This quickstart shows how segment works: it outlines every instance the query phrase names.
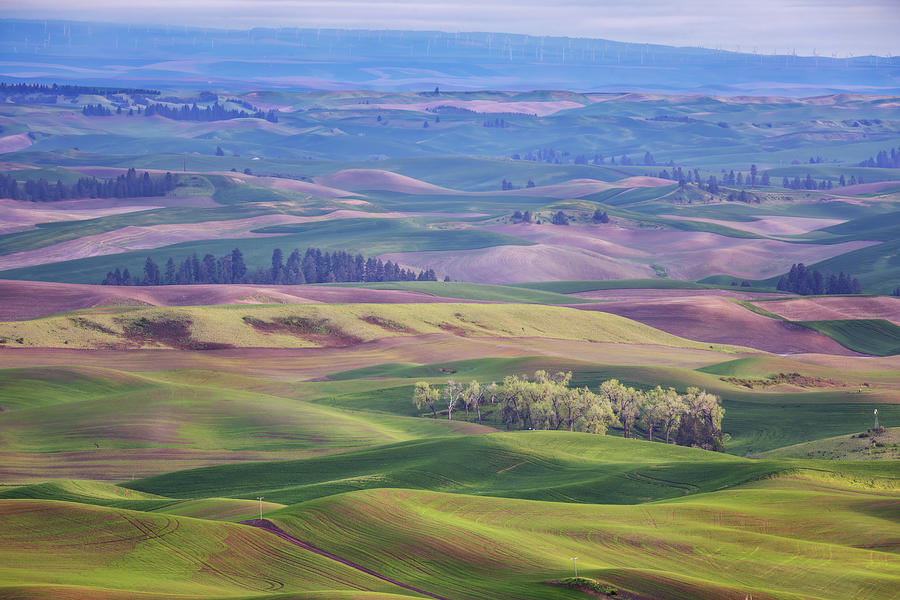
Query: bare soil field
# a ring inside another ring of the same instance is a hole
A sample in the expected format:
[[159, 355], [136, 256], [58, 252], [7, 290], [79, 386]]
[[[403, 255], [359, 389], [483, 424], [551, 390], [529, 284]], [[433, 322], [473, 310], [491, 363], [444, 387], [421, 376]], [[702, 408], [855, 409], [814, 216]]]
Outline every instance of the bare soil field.
[[787, 272], [792, 264], [800, 262], [810, 264], [875, 244], [879, 242], [854, 241], [830, 245], [800, 244], [768, 239], [753, 239], [733, 238], [712, 233], [654, 229], [630, 229], [607, 225], [586, 226], [576, 225], [563, 226], [541, 225], [503, 224], [490, 226], [485, 229], [549, 245], [588, 249], [608, 256], [633, 258], [665, 267], [669, 276], [674, 279], [696, 280], [713, 275], [727, 273], [739, 278], [763, 279]]
[[872, 194], [876, 194], [881, 191], [900, 188], [900, 181], [880, 181], [882, 182], [865, 183], [839, 188], [839, 192], [842, 194], [851, 195]]
[[[672, 185], [672, 181], [651, 177], [630, 177], [613, 182], [607, 182], [590, 179], [574, 179], [556, 184], [509, 190], [503, 193], [519, 196], [540, 196], [564, 199], [569, 198], [578, 198], [612, 189], [619, 189], [623, 190], [646, 187], [662, 187]], [[498, 192], [469, 192], [473, 195], [496, 195]]]
[[[740, 286], [733, 289], [709, 289], [687, 290], [643, 289], [621, 289], [599, 290], [569, 294], [571, 296], [589, 299], [616, 301], [649, 300], [677, 298], [688, 298], [710, 296], [728, 297], [743, 300], [752, 300], [761, 298], [780, 297], [784, 294], [760, 292], [742, 292]], [[571, 305], [576, 308], [580, 305]]]
[[[562, 183], [503, 191], [498, 193], [520, 196], [534, 196], [558, 198], [579, 198], [607, 190], [627, 187], [617, 182], [613, 183], [590, 179], [574, 179]], [[499, 192], [477, 192], [473, 195], [495, 195]]]
[[387, 103], [363, 105], [359, 107], [380, 110], [417, 110], [422, 112], [444, 106], [460, 108], [486, 114], [497, 113], [508, 113], [531, 114], [543, 117], [568, 109], [581, 108], [583, 104], [569, 100], [542, 101], [530, 102], [486, 100], [457, 100], [447, 99], [423, 102], [407, 103]]
[[432, 268], [442, 275], [449, 275], [451, 279], [471, 282], [503, 284], [553, 280], [584, 280], [642, 278], [653, 277], [655, 273], [648, 265], [628, 261], [593, 250], [575, 247], [561, 247], [548, 244], [538, 244], [530, 246], [497, 246], [473, 250], [455, 251], [436, 251], [389, 253], [381, 255], [382, 260], [392, 260], [405, 266], [419, 269]]
[[177, 350], [83, 350], [32, 348], [1, 348], [0, 355], [5, 368], [79, 365], [83, 367], [111, 368], [130, 372], [144, 372], [148, 370], [206, 370], [280, 381], [321, 380], [331, 373], [388, 363], [406, 363], [425, 364], [481, 358], [504, 358], [544, 356], [570, 360], [582, 360], [600, 364], [623, 365], [647, 364], [694, 369], [751, 354], [724, 355], [712, 350], [684, 348], [674, 349], [652, 345], [601, 343], [541, 338], [463, 338], [446, 333], [386, 338], [348, 348], [307, 348], [303, 349], [253, 348], [215, 350], [200, 352]]
[[227, 172], [223, 172], [222, 174], [252, 185], [259, 185], [276, 189], [295, 191], [305, 193], [322, 198], [344, 198], [354, 196], [352, 192], [305, 181], [285, 178], [263, 177]]
[[347, 169], [313, 179], [318, 184], [330, 187], [349, 190], [380, 190], [411, 194], [441, 194], [458, 193], [453, 190], [402, 175], [387, 171], [370, 169]]
[[857, 319], [885, 319], [900, 324], [900, 298], [890, 297], [821, 297], [817, 298], [801, 298], [786, 300], [763, 302], [759, 306], [769, 311], [794, 321]]
[[[32, 229], [40, 223], [75, 221], [90, 219], [112, 215], [160, 208], [160, 206], [142, 205], [110, 206], [103, 208], [80, 207], [76, 201], [68, 201], [43, 204], [5, 199], [0, 199], [0, 235], [10, 233]], [[68, 206], [58, 206], [64, 203]]]
[[582, 309], [591, 309], [620, 315], [685, 338], [707, 342], [740, 345], [780, 354], [813, 353], [853, 356], [857, 354], [845, 348], [827, 336], [800, 326], [777, 320], [754, 313], [727, 299], [715, 296], [697, 296], [693, 297], [660, 298], [649, 300], [633, 300], [577, 306]]
[[673, 185], [673, 181], [669, 180], [650, 176], [632, 176], [616, 181], [616, 184], [622, 187], [636, 188], [643, 187], [663, 187]]
[[27, 133], [18, 134], [0, 137], [0, 154], [18, 151], [30, 147], [33, 142]]
[[258, 304], [327, 302], [332, 303], [398, 303], [465, 302], [465, 300], [445, 299], [418, 292], [399, 290], [381, 290], [358, 288], [318, 286], [250, 285], [132, 286], [127, 287], [9, 280], [0, 280], [0, 321], [26, 320], [68, 311], [99, 306], [118, 305], [190, 306], [248, 303]]
[[145, 226], [132, 226], [54, 244], [41, 248], [0, 256], [0, 270], [12, 269], [88, 257], [109, 255], [136, 250], [152, 249], [182, 242], [221, 238], [251, 238], [276, 236], [281, 234], [253, 233], [255, 229], [273, 225], [305, 223], [341, 219], [366, 218], [405, 218], [418, 213], [374, 213], [349, 209], [339, 209], [326, 214], [308, 217], [282, 214], [272, 214], [240, 219]]
[[702, 222], [721, 225], [730, 228], [762, 235], [773, 236], [798, 235], [846, 222], [844, 220], [815, 218], [778, 216], [762, 216], [756, 217], [757, 220], [745, 222], [737, 221], [728, 221], [678, 215], [659, 215], [667, 218], [681, 220]]

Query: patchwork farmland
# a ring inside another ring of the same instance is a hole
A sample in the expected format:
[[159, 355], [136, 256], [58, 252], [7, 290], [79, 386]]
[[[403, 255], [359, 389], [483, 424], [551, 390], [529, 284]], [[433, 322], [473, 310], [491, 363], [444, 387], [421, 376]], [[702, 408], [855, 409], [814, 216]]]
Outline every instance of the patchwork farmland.
[[[2, 73], [0, 113], [0, 599], [330, 600], [623, 598], [629, 600], [900, 599], [900, 98], [860, 93], [774, 94], [759, 80], [752, 94], [682, 85], [669, 91], [491, 91], [484, 82], [515, 82], [517, 65], [498, 75], [489, 40], [468, 39], [466, 52], [488, 52], [474, 76], [470, 57], [427, 69], [460, 84], [426, 84], [412, 67], [403, 76], [367, 56], [274, 62], [224, 32], [195, 30], [196, 39], [215, 40], [204, 58], [177, 56], [163, 40], [145, 55], [123, 47], [118, 67], [84, 49], [76, 60], [99, 79], [50, 87]], [[53, 34], [43, 43], [61, 56], [50, 64], [40, 52], [5, 62], [10, 73], [57, 72], [74, 59]], [[375, 48], [366, 31], [340, 40], [324, 29], [302, 42], [276, 36], [277, 48]], [[865, 65], [848, 60], [836, 79], [855, 78], [872, 90]], [[318, 82], [313, 90], [291, 85], [285, 64]], [[21, 34], [38, 26], [0, 20], [11, 41]], [[559, 66], [559, 82], [588, 76]], [[262, 28], [258, 43], [273, 51]]]

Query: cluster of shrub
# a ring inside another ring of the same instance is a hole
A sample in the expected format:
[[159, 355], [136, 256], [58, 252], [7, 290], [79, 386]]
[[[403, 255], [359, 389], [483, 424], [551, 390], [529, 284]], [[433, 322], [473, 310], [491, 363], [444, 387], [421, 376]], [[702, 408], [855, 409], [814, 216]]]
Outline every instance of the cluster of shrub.
[[742, 186], [755, 187], [758, 185], [765, 186], [770, 185], [770, 177], [766, 171], [760, 175], [755, 164], [752, 164], [749, 172], [745, 175], [741, 172], [736, 173], [732, 170], [722, 176], [722, 181], [723, 185], [742, 187]]
[[439, 410], [452, 420], [454, 411], [465, 411], [466, 419], [474, 412], [478, 422], [483, 422], [483, 410], [495, 413], [508, 430], [565, 430], [605, 434], [609, 427], [621, 427], [626, 438], [638, 431], [650, 439], [720, 451], [725, 450], [721, 424], [725, 412], [718, 397], [696, 387], [688, 388], [684, 395], [672, 388], [664, 389], [660, 387], [644, 391], [625, 386], [615, 379], [604, 381], [595, 392], [587, 387], [577, 388], [570, 387], [572, 373], [536, 371], [532, 379], [515, 375], [505, 377], [501, 384], [482, 385], [476, 381], [465, 384], [449, 380], [442, 388], [423, 381], [416, 382], [412, 400], [418, 409], [427, 409], [436, 419]]
[[668, 169], [664, 169], [656, 174], [656, 177], [669, 180], [690, 183], [700, 183], [702, 182], [700, 174], [698, 169], [683, 169], [681, 166], [672, 167], [671, 175]]
[[270, 267], [260, 267], [249, 273], [241, 249], [235, 248], [232, 252], [218, 258], [209, 253], [199, 259], [195, 253], [177, 263], [173, 258], [168, 258], [163, 271], [151, 257], [147, 257], [144, 265], [143, 276], [131, 274], [127, 268], [110, 271], [101, 283], [105, 285], [175, 285], [255, 283], [294, 285], [310, 283], [401, 281], [436, 281], [437, 277], [433, 269], [418, 272], [403, 268], [391, 261], [384, 262], [377, 258], [364, 258], [361, 254], [353, 255], [344, 251], [324, 252], [318, 248], [308, 248], [304, 254], [295, 248], [285, 260], [282, 250], [277, 248], [273, 251]]
[[157, 115], [174, 120], [207, 121], [215, 121], [242, 118], [255, 118], [264, 119], [274, 123], [278, 122], [277, 111], [273, 110], [265, 112], [256, 108], [252, 113], [235, 109], [228, 109], [216, 101], [211, 105], [202, 109], [198, 107], [196, 103], [189, 106], [185, 104], [178, 108], [172, 107], [162, 104], [149, 104], [143, 112], [146, 117]]
[[[833, 182], [829, 179], [824, 179], [817, 181], [808, 173], [805, 178], [801, 180], [797, 175], [792, 179], [784, 177], [782, 182], [782, 186], [787, 189], [804, 190], [828, 190], [833, 188]], [[854, 176], [852, 184], [856, 184], [856, 180]]]
[[761, 199], [757, 196], [742, 189], [737, 192], [729, 192], [726, 198], [727, 201], [734, 202], [755, 203], [761, 203]]
[[[567, 161], [572, 154], [568, 151], [559, 151], [550, 147], [541, 149], [531, 150], [523, 154], [516, 153], [510, 156], [514, 160], [524, 160], [536, 162], [543, 162], [553, 164], [560, 164]], [[620, 156], [618, 164], [626, 166], [633, 165], [646, 165], [655, 166], [657, 163], [650, 152], [646, 152], [640, 160], [624, 154]], [[573, 160], [573, 164], [584, 165], [607, 165], [605, 157], [597, 152], [591, 159], [585, 154], [576, 155]], [[617, 165], [616, 157], [610, 156], [608, 165]], [[669, 165], [675, 165], [670, 161]]]
[[77, 198], [123, 198], [157, 196], [163, 196], [177, 186], [177, 178], [168, 172], [164, 176], [152, 177], [147, 171], [140, 175], [132, 168], [125, 174], [113, 179], [97, 179], [93, 177], [80, 178], [75, 184], [65, 184], [60, 181], [53, 184], [42, 178], [37, 180], [29, 179], [20, 186], [18, 181], [10, 175], [0, 176], [0, 197], [36, 202], [49, 202]]
[[504, 118], [495, 118], [493, 119], [487, 119], [483, 121], [482, 126], [486, 128], [504, 128], [508, 127], [508, 126]]
[[[516, 223], [531, 223], [536, 221], [534, 215], [529, 211], [523, 211], [516, 210], [511, 216], [511, 220]], [[569, 225], [571, 218], [562, 211], [558, 211], [551, 216], [551, 223], [555, 225]], [[609, 217], [606, 212], [600, 209], [596, 209], [591, 218], [594, 223], [609, 223]]]
[[864, 167], [891, 168], [900, 168], [900, 147], [896, 148], [897, 149], [891, 148], [888, 150], [881, 150], [873, 157], [871, 157], [859, 163], [859, 166]]
[[[504, 178], [501, 183], [501, 190], [506, 191], [511, 190], [520, 189], [519, 186], [514, 185], [512, 182]], [[533, 180], [529, 179], [525, 187], [528, 188], [532, 188], [536, 186]]]
[[[82, 114], [86, 116], [110, 116], [113, 114], [112, 110], [99, 103], [95, 105], [90, 104], [86, 105], [82, 108]], [[121, 108], [119, 108], [117, 113], [121, 114]]]
[[862, 294], [861, 284], [858, 279], [842, 272], [838, 275], [830, 274], [826, 277], [820, 271], [806, 267], [803, 263], [793, 264], [788, 274], [781, 277], [777, 285], [778, 290], [787, 291], [801, 295]]

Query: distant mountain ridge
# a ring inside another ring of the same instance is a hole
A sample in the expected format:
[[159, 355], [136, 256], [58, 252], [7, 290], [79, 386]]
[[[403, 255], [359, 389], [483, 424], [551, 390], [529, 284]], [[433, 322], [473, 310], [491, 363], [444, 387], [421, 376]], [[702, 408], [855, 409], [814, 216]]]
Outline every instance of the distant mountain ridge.
[[728, 95], [778, 95], [795, 97], [848, 92], [876, 94], [900, 94], [900, 57], [835, 58], [751, 54], [696, 48], [618, 42], [601, 39], [546, 37], [498, 33], [448, 33], [433, 31], [382, 31], [296, 28], [233, 30], [60, 21], [37, 21], [0, 19], [0, 81], [76, 82], [95, 85], [129, 85], [201, 88], [205, 86], [296, 90], [325, 89], [420, 90], [547, 89], [595, 91], [683, 92]]

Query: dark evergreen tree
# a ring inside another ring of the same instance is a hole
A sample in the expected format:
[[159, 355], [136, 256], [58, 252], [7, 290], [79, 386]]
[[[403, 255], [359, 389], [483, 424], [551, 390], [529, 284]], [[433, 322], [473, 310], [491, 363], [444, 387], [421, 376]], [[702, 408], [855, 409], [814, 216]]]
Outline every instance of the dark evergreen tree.
[[598, 223], [609, 223], [609, 218], [606, 212], [599, 209], [596, 209], [592, 217], [593, 222]]
[[271, 282], [276, 284], [282, 282], [282, 276], [284, 268], [283, 261], [283, 254], [281, 248], [276, 248], [273, 252], [271, 262], [270, 278]]
[[860, 294], [862, 290], [859, 280], [842, 272], [837, 275], [831, 274], [826, 277], [816, 269], [810, 269], [802, 263], [792, 265], [790, 272], [781, 278], [777, 285], [777, 289], [803, 295], [840, 294]]
[[149, 286], [153, 286], [160, 285], [161, 281], [160, 271], [157, 265], [151, 257], [147, 257], [144, 267], [144, 277], [142, 285]]
[[165, 272], [165, 281], [164, 281], [166, 285], [172, 285], [176, 283], [175, 274], [175, 264], [173, 258], [169, 257], [166, 263]]
[[239, 283], [243, 282], [247, 271], [242, 252], [236, 247], [231, 254], [231, 281], [234, 283]]

